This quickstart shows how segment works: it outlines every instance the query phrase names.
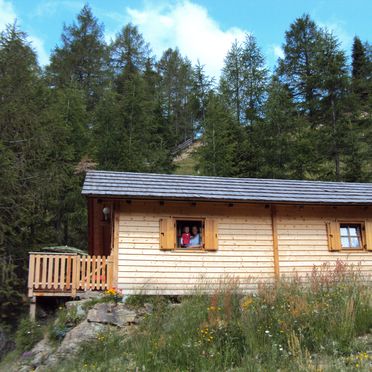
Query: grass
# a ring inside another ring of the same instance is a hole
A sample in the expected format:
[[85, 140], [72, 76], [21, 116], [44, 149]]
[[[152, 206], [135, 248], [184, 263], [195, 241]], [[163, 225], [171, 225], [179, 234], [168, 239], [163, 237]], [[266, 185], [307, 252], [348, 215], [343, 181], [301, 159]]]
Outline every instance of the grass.
[[[365, 285], [358, 272], [339, 262], [333, 270], [326, 266], [319, 270], [314, 270], [306, 285], [297, 278], [281, 281], [274, 286], [262, 285], [256, 294], [244, 296], [232, 285], [210, 295], [198, 294], [185, 298], [179, 307], [171, 307], [163, 300], [154, 302], [154, 311], [141, 324], [138, 330], [130, 337], [124, 337], [120, 331], [99, 335], [96, 342], [83, 345], [78, 356], [59, 365], [58, 371], [94, 370], [99, 371], [145, 370], [150, 371], [300, 371], [351, 371], [356, 369], [370, 372], [372, 365], [372, 355], [367, 354], [367, 343], [357, 337], [372, 331], [372, 309], [371, 288]], [[133, 305], [141, 303], [140, 298], [132, 299]]]

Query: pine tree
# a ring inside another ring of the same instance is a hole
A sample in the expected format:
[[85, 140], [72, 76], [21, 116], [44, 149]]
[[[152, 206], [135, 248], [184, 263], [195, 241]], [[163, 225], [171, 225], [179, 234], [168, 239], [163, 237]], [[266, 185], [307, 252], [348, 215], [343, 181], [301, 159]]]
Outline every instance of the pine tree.
[[308, 130], [306, 127], [306, 121], [300, 118], [297, 114], [296, 108], [291, 95], [287, 88], [274, 76], [268, 88], [268, 99], [264, 106], [264, 120], [257, 122], [252, 128], [251, 140], [253, 148], [255, 166], [253, 176], [265, 178], [291, 178], [300, 179], [308, 177], [312, 174], [313, 154], [311, 143], [305, 133], [308, 134]]
[[235, 120], [221, 98], [213, 93], [211, 93], [208, 99], [205, 120], [203, 123], [203, 129], [202, 144], [196, 153], [199, 160], [198, 165], [198, 170], [202, 175], [223, 176], [233, 176], [237, 175], [237, 150], [242, 139], [242, 129]]
[[163, 54], [157, 65], [157, 70], [160, 77], [160, 84], [159, 88], [161, 96], [163, 114], [167, 124], [170, 127], [173, 138], [172, 142], [175, 145], [194, 137], [195, 115], [192, 105], [192, 67], [190, 61], [182, 57], [178, 50], [167, 49]]
[[268, 74], [263, 55], [257, 44], [256, 39], [253, 35], [248, 34], [244, 42], [242, 54], [243, 70], [244, 104], [245, 116], [245, 120], [247, 124], [251, 125], [261, 119], [263, 114], [263, 105], [264, 105], [267, 88]]
[[224, 62], [224, 66], [222, 70], [222, 74], [220, 82], [220, 91], [223, 95], [224, 99], [228, 104], [229, 108], [233, 111], [238, 124], [244, 124], [244, 106], [243, 73], [243, 51], [241, 45], [236, 41], [235, 41], [228, 52]]
[[299, 109], [313, 121], [315, 116], [319, 99], [318, 85], [319, 81], [319, 69], [318, 56], [322, 53], [320, 39], [321, 35], [318, 26], [310, 19], [309, 15], [303, 15], [290, 25], [290, 29], [285, 33], [284, 58], [279, 60], [279, 66], [278, 71], [284, 84], [287, 85]]
[[57, 46], [52, 53], [51, 58], [51, 64], [47, 68], [47, 72], [50, 80], [50, 84], [57, 87], [74, 86], [85, 92], [88, 110], [92, 110], [102, 93], [108, 77], [108, 61], [107, 48], [104, 41], [103, 27], [94, 16], [90, 7], [86, 4], [77, 16], [77, 22], [69, 26], [64, 26], [62, 37], [62, 46]]
[[0, 292], [0, 305], [3, 316], [11, 316], [14, 311], [22, 310], [20, 294], [26, 267], [27, 253], [37, 242], [39, 237], [35, 229], [35, 221], [42, 197], [36, 190], [40, 190], [43, 180], [41, 175], [43, 170], [39, 163], [44, 159], [45, 143], [47, 135], [43, 128], [39, 118], [40, 107], [43, 107], [43, 90], [39, 76], [40, 70], [37, 65], [35, 54], [26, 39], [26, 35], [15, 24], [7, 27], [5, 31], [0, 34], [0, 190], [0, 252], [1, 259]]
[[365, 47], [359, 38], [355, 37], [353, 42], [352, 51], [352, 85], [354, 93], [357, 95], [362, 104], [368, 102], [368, 97], [372, 88], [372, 69], [371, 64], [372, 62], [368, 60], [368, 56], [367, 45]]
[[134, 171], [167, 171], [171, 168], [170, 147], [161, 111], [160, 100], [157, 90], [159, 83], [159, 77], [154, 70], [149, 48], [136, 28], [131, 25], [127, 25], [112, 44], [112, 59], [114, 64], [115, 76], [114, 85], [115, 91], [106, 93], [102, 102], [98, 107], [95, 132], [95, 143], [97, 158], [100, 165], [107, 169]]
[[195, 132], [200, 132], [201, 127], [202, 123], [205, 119], [206, 107], [209, 95], [213, 87], [214, 78], [209, 78], [205, 73], [204, 69], [204, 65], [201, 65], [199, 61], [198, 61], [193, 70], [192, 81], [192, 105], [193, 109], [192, 110], [195, 114], [195, 121], [196, 119], [195, 128]]

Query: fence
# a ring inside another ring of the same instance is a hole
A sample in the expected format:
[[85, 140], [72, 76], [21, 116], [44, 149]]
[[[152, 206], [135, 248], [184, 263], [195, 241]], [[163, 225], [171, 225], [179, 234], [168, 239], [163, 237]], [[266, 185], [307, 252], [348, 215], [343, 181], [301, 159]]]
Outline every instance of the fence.
[[29, 267], [28, 288], [30, 297], [40, 295], [49, 296], [76, 296], [77, 292], [92, 290], [102, 291], [111, 288], [112, 284], [113, 262], [110, 256], [81, 256], [76, 254], [50, 253], [40, 254], [42, 253], [30, 253], [29, 262]]

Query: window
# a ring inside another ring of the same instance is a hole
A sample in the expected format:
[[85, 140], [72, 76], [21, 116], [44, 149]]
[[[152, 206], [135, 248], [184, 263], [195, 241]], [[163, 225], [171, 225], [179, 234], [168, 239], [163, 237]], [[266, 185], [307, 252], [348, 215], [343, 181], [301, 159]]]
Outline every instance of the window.
[[372, 220], [358, 221], [340, 221], [335, 220], [326, 222], [328, 239], [328, 247], [330, 251], [358, 251], [363, 250], [372, 251]]
[[200, 249], [203, 247], [205, 239], [204, 238], [204, 220], [176, 220], [176, 229], [177, 245], [176, 243], [177, 248], [188, 249]]
[[342, 249], [362, 249], [363, 247], [362, 230], [362, 224], [346, 224], [342, 223], [341, 225], [340, 223], [340, 231], [341, 245]]
[[160, 219], [160, 249], [164, 250], [193, 251], [197, 250], [204, 251], [216, 251], [218, 248], [218, 234], [217, 236], [218, 224], [213, 218], [190, 218], [166, 217]]

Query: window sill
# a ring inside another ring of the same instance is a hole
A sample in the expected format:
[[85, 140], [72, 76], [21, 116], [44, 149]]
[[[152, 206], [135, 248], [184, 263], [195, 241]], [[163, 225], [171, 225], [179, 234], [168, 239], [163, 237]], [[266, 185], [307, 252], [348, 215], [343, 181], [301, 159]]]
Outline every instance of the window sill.
[[364, 249], [350, 249], [344, 248], [338, 251], [334, 251], [334, 252], [343, 253], [362, 253], [364, 252], [367, 253], [371, 251]]
[[175, 249], [171, 252], [180, 253], [204, 253], [209, 252], [201, 248], [199, 249], [194, 249], [182, 248], [179, 248]]

